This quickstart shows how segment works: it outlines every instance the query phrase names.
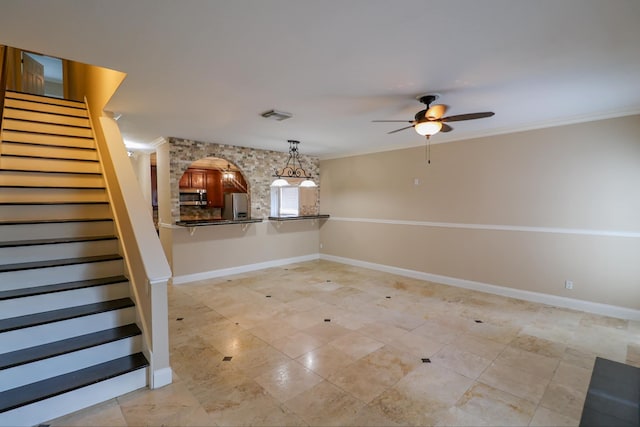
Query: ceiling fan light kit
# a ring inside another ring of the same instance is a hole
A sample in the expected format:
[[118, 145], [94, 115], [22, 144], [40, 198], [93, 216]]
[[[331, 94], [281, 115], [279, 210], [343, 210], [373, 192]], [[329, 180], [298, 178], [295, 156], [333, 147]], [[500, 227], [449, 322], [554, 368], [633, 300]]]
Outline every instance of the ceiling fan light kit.
[[438, 121], [432, 121], [426, 120], [428, 121], [424, 121], [417, 123], [414, 127], [415, 131], [419, 134], [423, 136], [430, 136], [434, 135], [439, 132], [442, 128], [442, 123]]
[[448, 107], [442, 104], [430, 105], [441, 96], [437, 94], [426, 94], [415, 97], [420, 102], [425, 104], [426, 108], [416, 113], [413, 120], [375, 120], [372, 122], [394, 122], [409, 123], [410, 125], [388, 132], [390, 134], [398, 132], [413, 127], [416, 132], [421, 135], [426, 137], [427, 141], [427, 158], [429, 164], [430, 162], [429, 137], [440, 132], [449, 132], [454, 129], [446, 123], [448, 122], [461, 121], [490, 117], [494, 115], [494, 112], [482, 112], [465, 114], [443, 117], [446, 112]]

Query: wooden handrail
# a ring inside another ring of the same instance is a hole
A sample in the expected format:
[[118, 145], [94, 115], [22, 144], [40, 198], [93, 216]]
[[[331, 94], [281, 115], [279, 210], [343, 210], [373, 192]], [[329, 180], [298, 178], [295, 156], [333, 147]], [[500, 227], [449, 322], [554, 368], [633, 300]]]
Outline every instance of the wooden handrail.
[[6, 83], [7, 69], [6, 71], [7, 63], [7, 54], [8, 50], [6, 46], [0, 44], [0, 131], [3, 117], [4, 109], [4, 104], [6, 88]]

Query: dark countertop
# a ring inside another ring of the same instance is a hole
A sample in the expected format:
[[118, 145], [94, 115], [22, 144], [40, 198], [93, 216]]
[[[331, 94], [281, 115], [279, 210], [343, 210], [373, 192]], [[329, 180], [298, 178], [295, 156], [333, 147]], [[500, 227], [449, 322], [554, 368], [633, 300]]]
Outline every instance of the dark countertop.
[[241, 224], [258, 223], [263, 221], [263, 219], [245, 219], [239, 220], [217, 219], [200, 219], [180, 221], [174, 223], [178, 226], [188, 227], [207, 226], [220, 225], [237, 224]]
[[294, 216], [268, 217], [269, 220], [274, 221], [291, 221], [295, 220], [316, 219], [327, 219], [331, 216], [327, 214], [322, 214], [324, 215], [312, 215]]

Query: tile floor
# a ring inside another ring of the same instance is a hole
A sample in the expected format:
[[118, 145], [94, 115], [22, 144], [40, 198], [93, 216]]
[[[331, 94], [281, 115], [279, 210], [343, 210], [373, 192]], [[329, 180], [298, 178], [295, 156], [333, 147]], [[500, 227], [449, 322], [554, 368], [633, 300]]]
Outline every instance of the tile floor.
[[622, 320], [501, 297], [325, 261], [314, 261], [169, 288], [170, 348], [175, 382], [158, 390], [140, 390], [50, 422], [51, 425], [102, 426], [297, 426], [498, 425], [565, 426], [578, 425], [595, 358], [599, 356], [636, 365], [640, 364], [640, 322]]

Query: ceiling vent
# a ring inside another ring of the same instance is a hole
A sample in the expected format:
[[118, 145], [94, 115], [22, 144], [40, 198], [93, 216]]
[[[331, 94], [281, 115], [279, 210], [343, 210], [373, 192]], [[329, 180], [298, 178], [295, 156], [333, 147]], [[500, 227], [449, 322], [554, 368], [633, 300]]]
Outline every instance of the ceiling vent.
[[292, 117], [292, 114], [290, 113], [274, 110], [270, 110], [261, 114], [261, 116], [267, 118], [279, 121], [284, 121], [282, 120], [288, 119]]

